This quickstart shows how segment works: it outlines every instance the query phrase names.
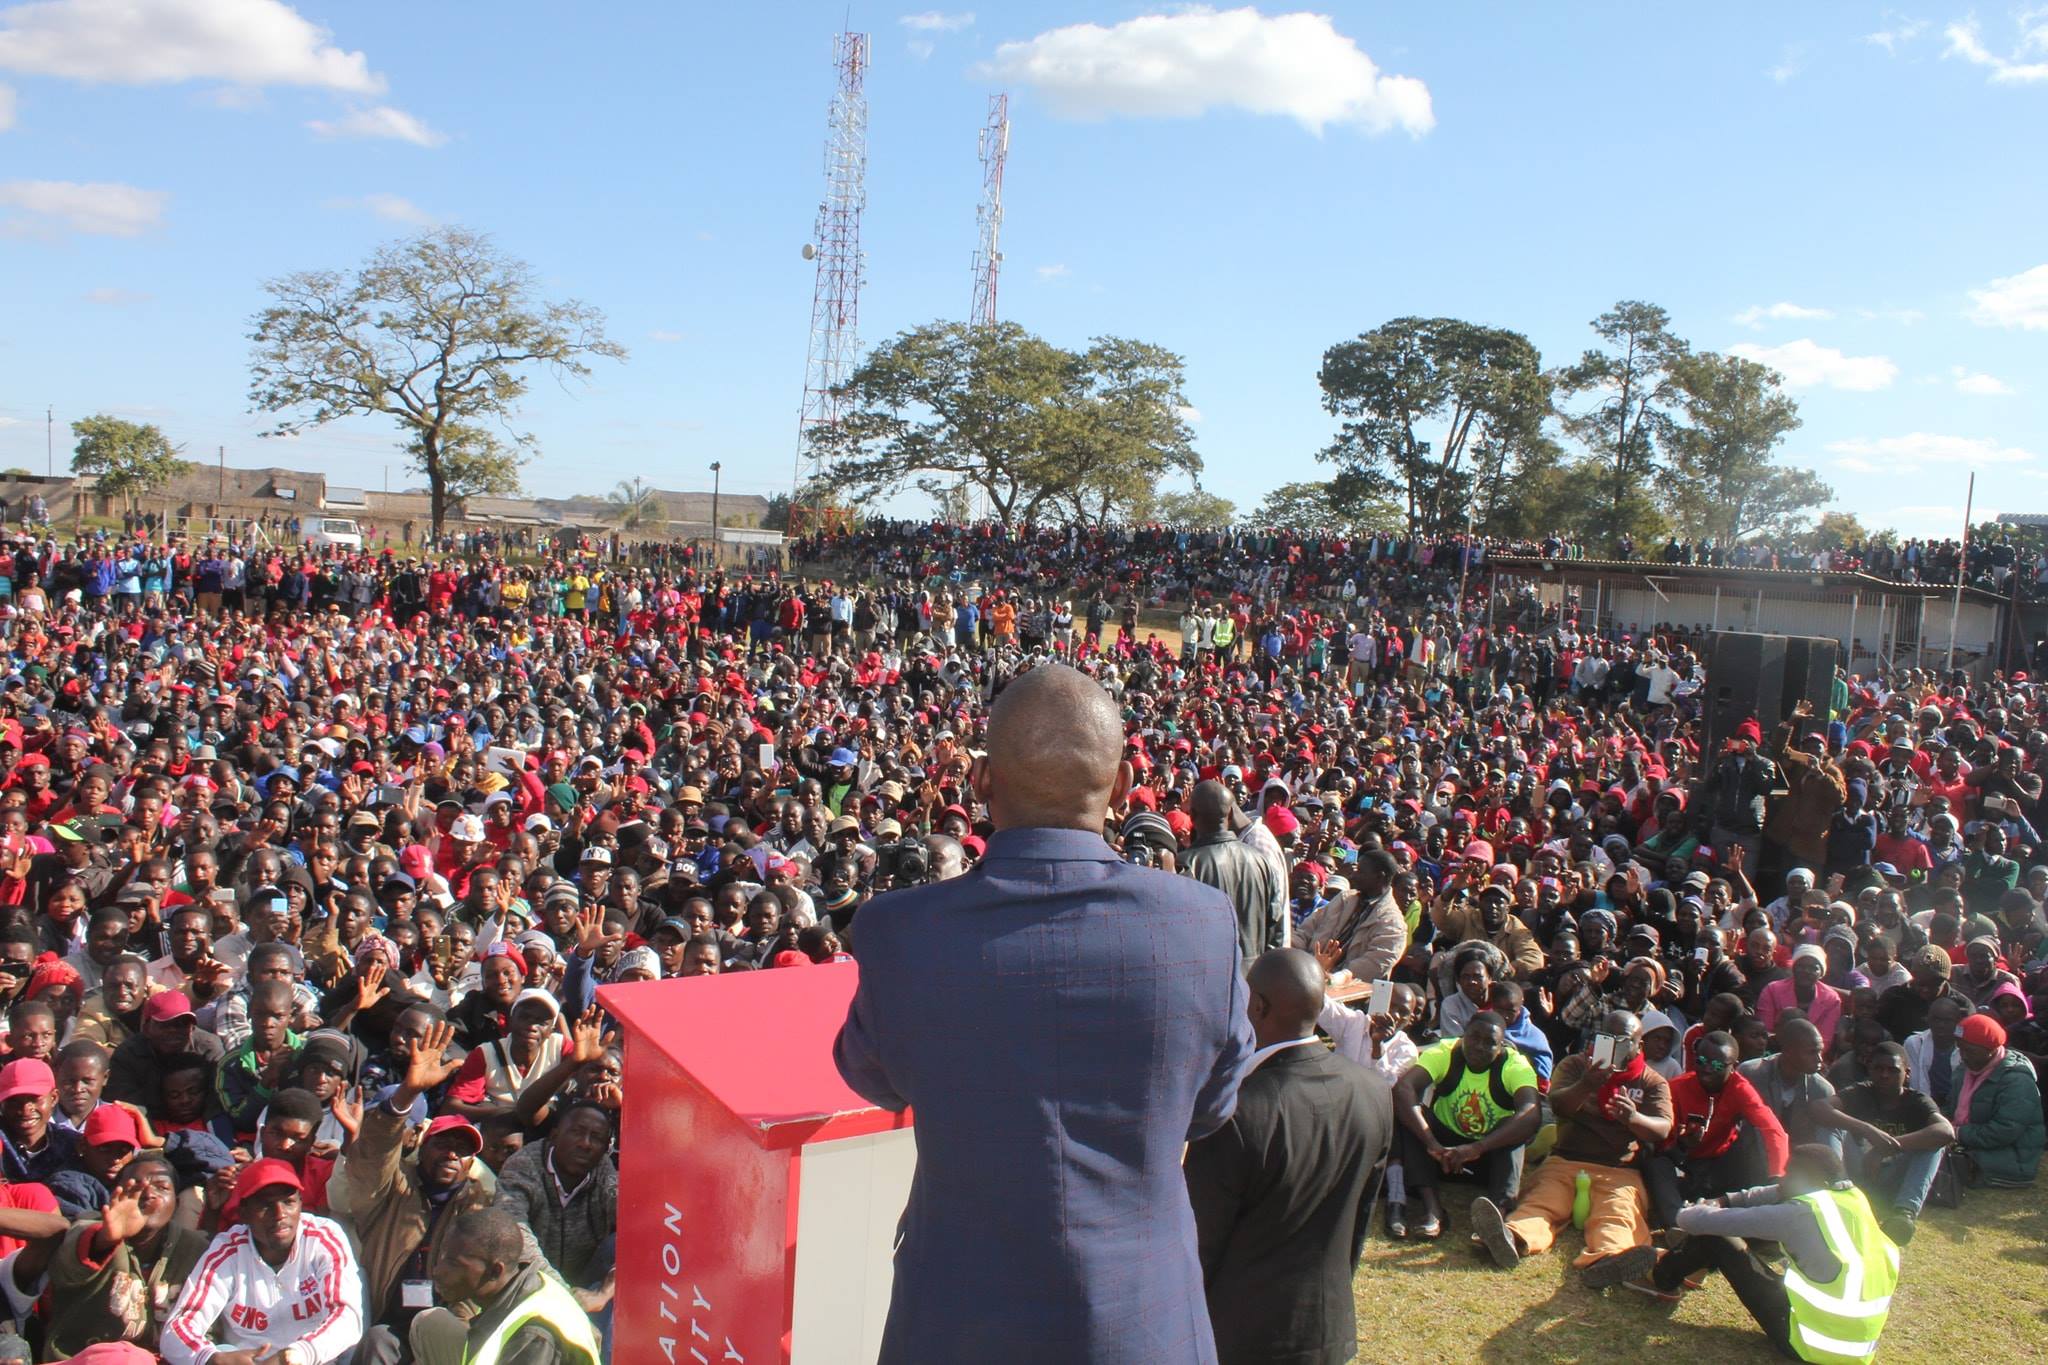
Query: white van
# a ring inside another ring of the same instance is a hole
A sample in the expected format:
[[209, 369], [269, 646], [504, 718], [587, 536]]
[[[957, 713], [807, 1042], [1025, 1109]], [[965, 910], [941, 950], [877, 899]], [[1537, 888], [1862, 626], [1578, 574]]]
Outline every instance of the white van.
[[357, 522], [350, 518], [330, 517], [310, 518], [304, 537], [306, 544], [313, 549], [337, 548], [350, 551], [360, 551], [363, 546], [363, 538]]

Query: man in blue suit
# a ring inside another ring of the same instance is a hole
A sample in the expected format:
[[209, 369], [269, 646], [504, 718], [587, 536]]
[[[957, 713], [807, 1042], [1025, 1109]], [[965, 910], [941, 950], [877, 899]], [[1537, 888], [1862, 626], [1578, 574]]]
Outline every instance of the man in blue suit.
[[1233, 1112], [1238, 1085], [1254, 1054], [1232, 904], [1216, 889], [1121, 861], [1101, 838], [1105, 815], [1131, 782], [1117, 707], [1099, 685], [1065, 665], [1045, 665], [1015, 680], [998, 696], [972, 782], [997, 829], [977, 870], [957, 879], [876, 899], [859, 913], [853, 934], [861, 981], [834, 1049], [839, 1070], [853, 1090], [891, 1110], [914, 1106], [918, 1163], [895, 1259], [894, 1289], [880, 1357], [884, 1365], [1207, 1364], [1217, 1359], [1181, 1161], [1184, 1144], [1217, 1129]]

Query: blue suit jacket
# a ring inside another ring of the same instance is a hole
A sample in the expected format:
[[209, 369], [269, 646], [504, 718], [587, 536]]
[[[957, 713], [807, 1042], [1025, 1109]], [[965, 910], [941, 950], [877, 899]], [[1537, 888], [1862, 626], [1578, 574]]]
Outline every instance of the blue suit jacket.
[[852, 1089], [885, 1108], [914, 1106], [918, 1164], [903, 1221], [881, 1360], [922, 1365], [1069, 1362], [1200, 1365], [1216, 1360], [1182, 1165], [1182, 1145], [1225, 1122], [1253, 1053], [1232, 905], [1220, 892], [1182, 877], [1123, 864], [1099, 836], [1074, 830], [1026, 829], [998, 832], [974, 873], [929, 887], [886, 895], [860, 910], [854, 932], [860, 984], [834, 1048], [838, 1068]]

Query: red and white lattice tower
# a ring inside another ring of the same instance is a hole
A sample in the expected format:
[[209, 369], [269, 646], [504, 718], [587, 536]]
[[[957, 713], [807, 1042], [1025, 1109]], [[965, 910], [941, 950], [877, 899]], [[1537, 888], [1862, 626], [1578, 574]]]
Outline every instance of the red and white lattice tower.
[[993, 324], [997, 318], [998, 285], [1001, 261], [1000, 234], [1003, 217], [1002, 187], [1009, 140], [1009, 126], [1006, 92], [990, 96], [988, 116], [979, 139], [979, 157], [982, 169], [982, 190], [977, 212], [978, 241], [974, 257], [974, 289], [969, 325], [977, 327]]
[[852, 373], [858, 356], [858, 302], [865, 269], [859, 229], [864, 206], [868, 111], [864, 88], [870, 53], [869, 35], [844, 31], [835, 37], [834, 55], [837, 83], [829, 114], [825, 154], [826, 193], [818, 211], [813, 241], [806, 254], [815, 253], [816, 273], [793, 495], [821, 473], [813, 432], [838, 426], [842, 402], [835, 392]]

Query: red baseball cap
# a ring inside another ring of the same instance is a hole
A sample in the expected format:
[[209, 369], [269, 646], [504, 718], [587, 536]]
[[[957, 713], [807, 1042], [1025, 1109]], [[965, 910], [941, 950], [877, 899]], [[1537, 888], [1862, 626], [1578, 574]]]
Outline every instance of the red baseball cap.
[[134, 1115], [128, 1110], [115, 1103], [102, 1103], [93, 1110], [83, 1127], [83, 1140], [86, 1145], [94, 1146], [110, 1142], [120, 1142], [139, 1149], [143, 1145], [140, 1130]]
[[21, 1058], [0, 1068], [0, 1102], [21, 1096], [40, 1097], [54, 1093], [56, 1087], [54, 1072], [46, 1062], [32, 1058]]
[[159, 1357], [130, 1342], [103, 1342], [89, 1345], [69, 1358], [78, 1365], [155, 1365]]
[[303, 1183], [297, 1171], [286, 1161], [275, 1158], [267, 1158], [253, 1162], [243, 1169], [237, 1179], [233, 1196], [234, 1203], [238, 1205], [267, 1189], [282, 1185], [296, 1191], [303, 1191]]
[[431, 1141], [444, 1133], [456, 1133], [467, 1139], [467, 1155], [473, 1156], [479, 1153], [483, 1144], [483, 1136], [479, 1128], [463, 1117], [453, 1114], [446, 1114], [435, 1118], [429, 1123], [422, 1141]]
[[145, 1022], [163, 1024], [182, 1018], [196, 1018], [196, 1013], [187, 994], [182, 991], [171, 990], [159, 993], [151, 997], [145, 1002], [142, 1012]]

